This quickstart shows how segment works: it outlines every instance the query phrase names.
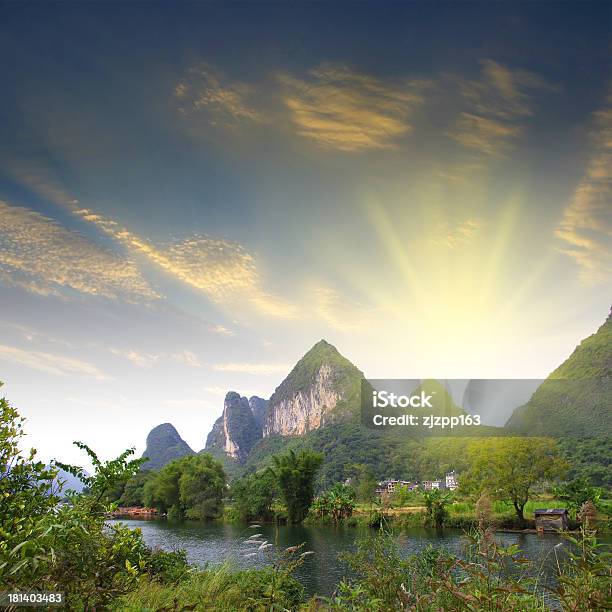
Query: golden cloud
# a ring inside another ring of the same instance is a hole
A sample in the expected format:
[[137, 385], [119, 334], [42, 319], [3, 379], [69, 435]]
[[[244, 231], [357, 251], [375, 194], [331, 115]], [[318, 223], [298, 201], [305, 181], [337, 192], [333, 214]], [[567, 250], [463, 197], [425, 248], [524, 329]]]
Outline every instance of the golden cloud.
[[356, 73], [344, 66], [327, 64], [310, 71], [307, 78], [300, 79], [284, 74], [278, 76], [279, 80], [284, 89], [283, 102], [290, 111], [292, 121], [299, 134], [315, 142], [321, 147], [349, 152], [354, 152], [372, 149], [395, 148], [397, 139], [407, 134], [412, 128], [408, 120], [415, 107], [423, 103], [420, 93], [426, 83], [419, 82], [388, 83], [370, 76]]
[[202, 111], [209, 113], [211, 124], [219, 123], [231, 127], [244, 122], [262, 123], [266, 118], [247, 102], [256, 92], [247, 84], [236, 81], [230, 82], [205, 63], [190, 69], [186, 77], [180, 81], [175, 88], [174, 95], [179, 104], [179, 111], [186, 113]]
[[469, 108], [469, 112], [462, 112], [455, 126], [447, 134], [462, 145], [486, 156], [502, 157], [513, 146], [522, 129], [516, 122], [521, 118], [534, 115], [531, 102], [534, 90], [555, 90], [553, 86], [533, 73], [525, 70], [512, 70], [492, 60], [482, 60], [481, 79], [460, 82], [461, 93]]
[[592, 134], [593, 150], [584, 176], [578, 185], [569, 206], [565, 210], [562, 219], [555, 231], [555, 236], [567, 244], [559, 250], [572, 257], [580, 268], [580, 278], [587, 284], [596, 284], [606, 282], [612, 277], [612, 107], [594, 113], [594, 121], [595, 129]]
[[523, 70], [512, 70], [492, 60], [481, 60], [482, 75], [480, 80], [466, 82], [462, 84], [462, 93], [466, 100], [472, 104], [476, 112], [487, 115], [510, 120], [520, 116], [529, 116], [534, 115], [530, 103], [533, 90], [554, 90], [553, 86], [543, 79], [531, 72]]
[[97, 246], [80, 235], [61, 226], [53, 220], [29, 209], [10, 205], [0, 200], [0, 276], [8, 283], [42, 295], [68, 296], [76, 291], [84, 294], [135, 301], [155, 299], [157, 294], [139, 272], [134, 263]]
[[468, 113], [462, 113], [456, 127], [448, 134], [454, 139], [465, 147], [476, 150], [486, 155], [495, 156], [501, 156], [513, 145], [513, 141], [520, 135], [521, 131], [520, 127], [501, 122], [495, 119], [491, 119]]
[[281, 298], [270, 294], [263, 290], [254, 257], [237, 243], [204, 236], [193, 236], [185, 240], [168, 245], [155, 245], [146, 239], [138, 236], [113, 220], [94, 213], [86, 208], [75, 212], [83, 219], [94, 224], [121, 244], [133, 254], [143, 256], [175, 278], [204, 293], [214, 302], [234, 306], [251, 305], [264, 315], [279, 318], [293, 318], [297, 317], [295, 307]]

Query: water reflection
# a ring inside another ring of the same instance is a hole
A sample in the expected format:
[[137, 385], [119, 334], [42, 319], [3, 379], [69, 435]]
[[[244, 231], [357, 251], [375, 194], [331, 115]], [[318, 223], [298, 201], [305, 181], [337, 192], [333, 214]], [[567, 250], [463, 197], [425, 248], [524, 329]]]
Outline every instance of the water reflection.
[[[244, 544], [244, 540], [254, 533], [262, 533], [261, 539], [266, 539], [280, 549], [305, 542], [305, 550], [313, 550], [315, 554], [305, 558], [304, 563], [297, 572], [297, 576], [310, 594], [330, 595], [340, 580], [349, 575], [348, 567], [338, 558], [339, 553], [355, 550], [357, 539], [371, 530], [346, 527], [320, 527], [263, 525], [254, 530], [248, 527], [228, 524], [193, 522], [173, 522], [165, 520], [126, 520], [121, 521], [132, 528], [140, 528], [147, 545], [168, 550], [185, 549], [190, 562], [203, 566], [207, 564], [227, 561], [236, 567], [245, 568], [261, 567], [270, 560], [265, 551], [258, 551], [257, 555], [248, 557], [244, 555], [257, 549]], [[504, 545], [517, 544], [526, 556], [534, 562], [535, 567], [543, 570], [546, 582], [551, 585], [554, 581], [554, 569], [556, 565], [556, 554], [564, 548], [556, 546], [564, 541], [556, 534], [537, 535], [529, 533], [498, 533], [495, 537]], [[468, 539], [463, 532], [456, 530], [439, 531], [415, 528], [396, 533], [402, 555], [406, 556], [416, 553], [429, 544], [444, 548], [456, 555], [465, 556]]]

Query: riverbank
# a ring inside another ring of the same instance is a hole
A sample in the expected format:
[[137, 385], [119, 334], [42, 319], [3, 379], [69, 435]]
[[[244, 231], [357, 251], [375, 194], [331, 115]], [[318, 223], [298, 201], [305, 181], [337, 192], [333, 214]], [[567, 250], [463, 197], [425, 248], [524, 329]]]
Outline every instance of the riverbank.
[[[346, 592], [369, 591], [372, 599], [377, 589], [390, 589], [397, 597], [403, 584], [420, 596], [425, 594], [427, 580], [442, 579], [450, 565], [480, 563], [478, 541], [457, 528], [438, 530], [424, 528], [379, 530], [317, 525], [288, 526], [260, 525], [254, 528], [244, 525], [211, 522], [155, 520], [124, 521], [130, 528], [140, 528], [145, 543], [153, 549], [185, 549], [188, 562], [192, 565], [191, 576], [177, 581], [142, 579], [134, 592], [120, 600], [116, 609], [134, 610], [172, 608], [175, 598], [180, 606], [195, 606], [196, 610], [270, 609], [269, 597], [288, 610], [389, 610], [398, 608], [374, 606], [368, 599], [346, 600]], [[529, 591], [534, 607], [521, 606], [522, 610], [546, 610], [544, 587], [555, 589], [558, 585], [558, 566], [568, 560], [569, 545], [560, 534], [500, 533], [495, 536], [495, 554], [501, 564], [505, 550], [514, 551], [511, 557], [527, 559], [514, 567], [511, 558], [506, 559], [516, 583], [525, 587], [533, 580], [540, 590]], [[452, 607], [440, 608], [441, 600], [416, 608], [420, 610], [457, 609]], [[498, 575], [499, 589], [506, 588], [508, 575]], [[376, 587], [367, 581], [378, 572], [380, 581]], [[468, 595], [473, 593], [464, 585], [457, 587]], [[347, 563], [361, 551], [358, 563]], [[475, 577], [470, 588], [479, 593]], [[334, 593], [341, 601], [331, 604]], [[284, 571], [291, 565], [291, 573]]]
[[[425, 506], [419, 505], [383, 508], [377, 504], [357, 504], [350, 517], [343, 519], [340, 524], [349, 527], [379, 527], [383, 525], [401, 528], [409, 528], [432, 527]], [[536, 532], [534, 513], [535, 508], [562, 507], [560, 503], [552, 499], [531, 502], [526, 510], [524, 522], [520, 522], [514, 511], [493, 512], [490, 521], [492, 530], [502, 532]], [[475, 529], [479, 524], [472, 504], [460, 502], [449, 506], [448, 514], [443, 523], [444, 527], [465, 530]], [[276, 505], [269, 516], [253, 519], [256, 523], [287, 525], [287, 515], [283, 506]], [[311, 512], [304, 521], [305, 525], [318, 526], [316, 525], [331, 526], [336, 524], [331, 516], [318, 516]], [[234, 510], [232, 504], [227, 504], [222, 515], [218, 520], [225, 523], [236, 524], [243, 522]], [[612, 533], [612, 522], [607, 514], [598, 513], [595, 523], [600, 533]], [[570, 519], [568, 532], [577, 532], [580, 528], [580, 523]]]

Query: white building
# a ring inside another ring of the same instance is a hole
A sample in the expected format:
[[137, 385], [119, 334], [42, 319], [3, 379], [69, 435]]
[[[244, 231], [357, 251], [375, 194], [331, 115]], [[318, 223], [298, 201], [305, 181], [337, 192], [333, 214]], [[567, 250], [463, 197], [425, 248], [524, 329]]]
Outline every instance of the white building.
[[454, 470], [446, 474], [445, 478], [445, 482], [446, 488], [450, 489], [451, 490], [456, 490], [458, 487], [458, 483], [456, 475], [456, 473]]

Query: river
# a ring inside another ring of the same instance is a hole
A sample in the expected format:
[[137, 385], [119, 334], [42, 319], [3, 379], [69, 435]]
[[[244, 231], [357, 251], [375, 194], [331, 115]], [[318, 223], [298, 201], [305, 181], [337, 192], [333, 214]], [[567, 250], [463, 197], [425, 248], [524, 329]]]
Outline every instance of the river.
[[[338, 557], [339, 553], [354, 550], [358, 538], [369, 531], [351, 527], [263, 525], [255, 529], [244, 526], [211, 522], [172, 522], [164, 519], [146, 520], [120, 519], [128, 527], [141, 529], [144, 539], [149, 546], [169, 550], [184, 549], [190, 562], [201, 566], [227, 561], [235, 567], [246, 568], [261, 567], [269, 562], [269, 557], [263, 551], [253, 556], [244, 556], [256, 548], [245, 545], [244, 540], [255, 533], [261, 533], [262, 537], [279, 549], [305, 542], [305, 550], [314, 551], [314, 555], [306, 557], [296, 575], [310, 594], [330, 595], [340, 580], [349, 575], [346, 565]], [[496, 538], [505, 545], [518, 544], [524, 555], [534, 562], [534, 567], [543, 573], [545, 582], [550, 585], [554, 584], [554, 571], [557, 557], [562, 557], [566, 544], [561, 536], [554, 534], [537, 535], [533, 533], [497, 533]], [[396, 532], [397, 542], [402, 555], [407, 556], [416, 553], [429, 544], [440, 546], [457, 555], [463, 556], [466, 549], [467, 539], [463, 531], [447, 529], [441, 531], [419, 528], [413, 528]]]

